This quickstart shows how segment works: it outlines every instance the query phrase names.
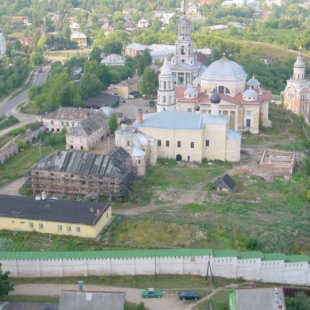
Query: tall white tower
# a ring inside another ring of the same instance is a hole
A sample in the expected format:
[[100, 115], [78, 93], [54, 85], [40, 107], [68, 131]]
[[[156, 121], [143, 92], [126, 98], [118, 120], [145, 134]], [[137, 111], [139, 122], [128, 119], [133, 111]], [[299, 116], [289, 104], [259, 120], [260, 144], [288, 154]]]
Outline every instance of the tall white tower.
[[304, 116], [307, 121], [310, 122], [310, 80], [306, 79], [305, 74], [306, 68], [306, 64], [303, 57], [302, 53], [302, 49], [300, 47], [300, 51], [293, 68], [293, 75], [291, 79], [287, 80], [287, 84], [285, 89], [283, 92], [284, 106], [296, 114]]
[[6, 44], [5, 39], [1, 30], [0, 31], [0, 57], [4, 57], [5, 55], [6, 48]]
[[173, 75], [170, 69], [167, 59], [165, 59], [159, 75], [159, 84], [157, 92], [157, 112], [175, 110], [176, 108], [175, 97], [175, 89], [173, 81]]
[[180, 63], [185, 63], [190, 64], [190, 59], [193, 55], [193, 42], [191, 38], [191, 23], [189, 19], [187, 19], [186, 14], [186, 10], [187, 10], [185, 1], [186, 0], [182, 1], [182, 7], [183, 15], [180, 20], [178, 24], [178, 38], [176, 42], [176, 52], [177, 62]]

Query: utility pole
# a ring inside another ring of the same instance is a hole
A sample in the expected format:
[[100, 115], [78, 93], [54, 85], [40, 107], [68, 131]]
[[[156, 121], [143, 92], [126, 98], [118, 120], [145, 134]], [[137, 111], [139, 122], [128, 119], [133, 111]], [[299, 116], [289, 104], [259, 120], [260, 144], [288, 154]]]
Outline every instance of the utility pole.
[[41, 153], [41, 141], [39, 138], [39, 157], [40, 159], [42, 154]]

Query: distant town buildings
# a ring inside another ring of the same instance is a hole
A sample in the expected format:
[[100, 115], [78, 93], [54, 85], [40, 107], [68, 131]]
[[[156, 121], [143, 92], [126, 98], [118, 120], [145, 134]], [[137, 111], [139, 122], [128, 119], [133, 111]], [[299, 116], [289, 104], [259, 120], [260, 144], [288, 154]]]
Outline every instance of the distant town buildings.
[[80, 32], [80, 26], [79, 24], [75, 22], [71, 22], [69, 26], [69, 27], [71, 31], [70, 39], [75, 42], [76, 42], [79, 47], [87, 47], [87, 37], [84, 33]]
[[3, 35], [3, 33], [0, 29], [0, 57], [4, 57], [5, 56], [6, 48], [6, 41]]
[[293, 67], [293, 75], [288, 81], [287, 79], [287, 84], [285, 89], [282, 94], [283, 96], [284, 106], [291, 111], [296, 114], [304, 117], [309, 123], [310, 119], [310, 80], [306, 79], [306, 64], [303, 57], [301, 48]]
[[111, 54], [101, 58], [103, 59], [99, 62], [102, 64], [109, 66], [124, 66], [126, 61], [125, 58], [120, 55], [116, 54]]

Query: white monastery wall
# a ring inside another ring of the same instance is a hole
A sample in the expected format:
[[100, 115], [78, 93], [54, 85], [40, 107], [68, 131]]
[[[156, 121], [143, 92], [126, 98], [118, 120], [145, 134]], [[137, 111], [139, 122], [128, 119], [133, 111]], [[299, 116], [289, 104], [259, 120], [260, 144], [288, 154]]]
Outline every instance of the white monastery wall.
[[288, 263], [281, 260], [263, 261], [259, 258], [255, 259], [239, 259], [236, 257], [220, 257], [220, 258], [209, 256], [181, 256], [177, 257], [122, 258], [86, 259], [49, 259], [1, 260], [2, 270], [10, 272], [12, 277], [55, 277], [78, 276], [88, 276], [93, 275], [97, 276], [110, 275], [142, 275], [163, 274], [184, 274], [206, 276], [207, 272], [211, 275], [210, 268], [208, 272], [208, 261], [210, 260], [211, 269], [213, 276], [218, 276], [232, 279], [241, 277], [247, 280], [253, 280], [265, 282], [273, 282], [287, 284], [297, 284], [310, 285], [310, 266], [308, 262]]

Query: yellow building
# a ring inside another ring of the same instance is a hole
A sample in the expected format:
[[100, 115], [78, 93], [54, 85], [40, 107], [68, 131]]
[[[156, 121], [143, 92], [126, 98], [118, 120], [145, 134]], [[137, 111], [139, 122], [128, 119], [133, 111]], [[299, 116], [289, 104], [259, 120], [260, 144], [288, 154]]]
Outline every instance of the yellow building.
[[140, 81], [139, 77], [136, 76], [132, 78], [128, 78], [128, 79], [121, 82], [114, 87], [116, 87], [117, 95], [125, 99], [131, 98], [132, 94], [134, 96], [133, 94], [137, 94], [139, 93], [139, 89]]
[[110, 203], [106, 204], [102, 203], [90, 203], [78, 201], [67, 201], [50, 199], [44, 200], [35, 200], [31, 198], [18, 196], [12, 196], [0, 195], [0, 228], [13, 231], [35, 231], [43, 233], [74, 236], [88, 238], [96, 238], [102, 230], [110, 221], [112, 212]]
[[76, 42], [79, 47], [87, 47], [87, 36], [83, 33], [77, 32], [73, 32], [70, 36], [70, 38], [71, 40]]
[[229, 129], [229, 117], [225, 115], [219, 114], [219, 104], [221, 99], [217, 93], [213, 93], [210, 98], [211, 102], [211, 114], [203, 114], [198, 111], [191, 113], [173, 110], [147, 114], [142, 115], [142, 110], [139, 111], [138, 117], [132, 127], [137, 129], [137, 134], [143, 134], [147, 137], [152, 137], [156, 144], [155, 148], [149, 140], [140, 147], [146, 152], [145, 146], [149, 146], [149, 150], [145, 153], [153, 153], [151, 159], [157, 159], [157, 157], [172, 159], [179, 161], [189, 161], [202, 162], [203, 159], [212, 160], [218, 160], [236, 162], [240, 160], [240, 152], [241, 138], [240, 134]]

